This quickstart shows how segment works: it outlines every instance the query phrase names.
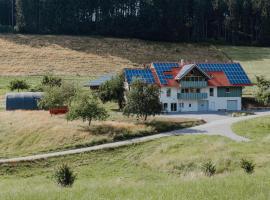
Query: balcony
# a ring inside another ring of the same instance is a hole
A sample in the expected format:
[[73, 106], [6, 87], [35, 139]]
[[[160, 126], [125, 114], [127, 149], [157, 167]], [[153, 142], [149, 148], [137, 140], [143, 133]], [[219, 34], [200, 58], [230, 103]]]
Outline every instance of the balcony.
[[179, 100], [201, 100], [206, 99], [208, 98], [208, 94], [206, 93], [178, 93], [178, 95], [177, 95]]
[[207, 81], [181, 81], [180, 84], [181, 88], [204, 88], [208, 86]]

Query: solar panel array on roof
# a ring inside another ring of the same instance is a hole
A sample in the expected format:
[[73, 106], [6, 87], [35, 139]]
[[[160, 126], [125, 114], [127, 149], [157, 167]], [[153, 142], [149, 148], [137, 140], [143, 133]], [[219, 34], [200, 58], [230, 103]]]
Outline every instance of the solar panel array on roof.
[[129, 84], [132, 83], [133, 80], [138, 79], [139, 79], [149, 84], [153, 84], [155, 83], [155, 79], [154, 78], [151, 70], [149, 69], [125, 69], [125, 74], [127, 81]]
[[236, 85], [247, 84], [251, 84], [251, 82], [240, 64], [238, 63], [231, 63], [227, 64], [197, 64], [201, 69], [207, 72], [208, 71], [222, 71], [225, 73], [231, 84]]
[[154, 69], [155, 67], [156, 72], [161, 84], [164, 85], [168, 84], [166, 79], [171, 79], [173, 78], [172, 75], [165, 75], [164, 72], [167, 72], [172, 70], [172, 68], [179, 67], [179, 64], [177, 63], [153, 63]]
[[180, 78], [185, 75], [186, 75], [186, 74], [194, 65], [195, 64], [191, 64], [187, 65], [183, 66], [183, 67], [177, 77]]

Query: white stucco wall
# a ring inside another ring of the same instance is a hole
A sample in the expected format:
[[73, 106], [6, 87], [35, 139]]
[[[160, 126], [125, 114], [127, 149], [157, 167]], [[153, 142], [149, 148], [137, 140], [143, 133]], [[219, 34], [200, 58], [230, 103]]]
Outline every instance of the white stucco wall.
[[[163, 87], [165, 88], [161, 88], [161, 95], [160, 99], [162, 103], [167, 103], [168, 105], [168, 112], [172, 111], [171, 110], [171, 103], [177, 103], [177, 112], [183, 112], [198, 111], [199, 107], [199, 101], [189, 100], [178, 100], [177, 97], [177, 93], [180, 93], [180, 88], [171, 88], [171, 97], [167, 97], [167, 89], [169, 89], [169, 87]], [[208, 99], [204, 99], [208, 101], [209, 111], [227, 110], [227, 104], [228, 100], [236, 100], [237, 102], [237, 110], [241, 110], [242, 104], [241, 97], [217, 97], [217, 87], [209, 87], [201, 89], [201, 93], [207, 93], [208, 95]], [[214, 88], [214, 96], [210, 96], [210, 88]], [[183, 102], [184, 106], [185, 107], [180, 107], [181, 102], [182, 104]], [[191, 107], [188, 106], [191, 104]]]
[[[161, 88], [160, 100], [162, 104], [167, 103], [168, 105], [168, 112], [171, 112], [171, 106], [172, 102], [177, 104], [177, 111], [175, 112], [195, 112], [199, 110], [199, 101], [191, 100], [178, 100], [177, 95], [179, 92], [180, 94], [180, 88], [172, 87], [165, 87]], [[242, 98], [240, 97], [217, 97], [217, 87], [209, 87], [201, 89], [201, 93], [207, 93], [208, 95], [208, 99], [204, 99], [208, 101], [209, 112], [210, 111], [226, 110], [227, 106], [228, 100], [236, 100], [237, 102], [237, 110], [241, 110], [242, 108]], [[167, 89], [171, 88], [171, 96], [167, 98]], [[214, 88], [214, 97], [210, 96], [210, 88]], [[181, 107], [180, 104], [184, 103], [184, 107]], [[125, 88], [128, 89], [128, 85], [129, 84], [125, 85]], [[191, 107], [188, 106], [191, 104]]]
[[[240, 97], [217, 97], [217, 87], [207, 87], [209, 88], [204, 88], [200, 91], [203, 93], [207, 93], [208, 95], [209, 106], [209, 110], [211, 111], [226, 110], [227, 108], [227, 104], [228, 100], [236, 100], [237, 102], [237, 110], [241, 110], [242, 108], [242, 98]], [[210, 88], [214, 88], [214, 97], [210, 96]]]

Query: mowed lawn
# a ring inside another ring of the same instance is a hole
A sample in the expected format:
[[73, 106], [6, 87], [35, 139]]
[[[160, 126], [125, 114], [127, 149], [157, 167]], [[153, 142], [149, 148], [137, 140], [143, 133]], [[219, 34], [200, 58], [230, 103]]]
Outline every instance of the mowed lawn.
[[87, 124], [80, 121], [68, 122], [65, 118], [65, 116], [51, 116], [48, 111], [22, 111], [0, 112], [0, 158], [5, 158], [17, 156], [30, 155], [46, 152], [90, 146], [133, 138], [156, 134], [162, 132], [194, 126], [203, 123], [202, 121], [189, 119], [180, 118], [170, 121], [162, 117], [152, 117], [146, 122], [137, 121], [135, 118], [130, 118], [124, 117], [121, 112], [109, 111], [111, 116], [106, 122], [93, 122], [92, 126], [89, 128]]
[[[2, 165], [0, 169], [1, 178], [0, 183], [1, 190], [0, 199], [11, 200], [33, 200], [37, 199], [41, 200], [104, 199], [157, 199], [210, 200], [214, 199], [223, 200], [235, 199], [240, 200], [254, 199], [259, 200], [267, 200], [270, 196], [270, 176], [269, 139], [270, 129], [261, 128], [261, 120], [265, 126], [270, 123], [270, 117], [266, 117], [244, 124], [250, 133], [257, 132], [250, 142], [238, 143], [222, 137], [216, 136], [180, 136], [160, 139], [142, 144], [127, 147], [63, 157], [27, 163], [13, 163], [9, 165]], [[69, 163], [76, 173], [78, 178], [72, 188], [62, 188], [57, 185], [52, 178], [55, 167], [64, 162]], [[212, 178], [205, 177], [201, 170], [201, 164], [211, 159], [217, 166], [217, 174]], [[248, 176], [240, 167], [240, 161], [243, 157], [253, 161], [256, 165], [254, 174]], [[244, 122], [234, 125], [234, 128], [242, 127]], [[256, 137], [259, 132], [260, 136]]]

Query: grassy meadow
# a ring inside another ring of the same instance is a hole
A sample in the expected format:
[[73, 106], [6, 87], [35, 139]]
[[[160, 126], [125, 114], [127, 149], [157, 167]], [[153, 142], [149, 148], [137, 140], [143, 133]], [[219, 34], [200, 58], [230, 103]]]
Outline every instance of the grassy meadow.
[[[250, 142], [237, 143], [226, 138], [218, 136], [178, 136], [156, 140], [151, 142], [120, 148], [44, 160], [24, 163], [13, 163], [9, 165], [2, 165], [0, 169], [1, 178], [0, 183], [1, 190], [0, 199], [11, 200], [32, 200], [37, 199], [41, 200], [104, 199], [157, 199], [210, 200], [214, 199], [225, 200], [233, 199], [242, 200], [252, 199], [261, 200], [267, 200], [270, 196], [270, 172], [269, 167], [270, 163], [269, 132], [270, 117], [266, 117], [253, 121], [241, 122], [233, 126], [237, 132], [244, 127], [251, 133], [256, 132]], [[52, 178], [55, 167], [63, 162], [69, 163], [76, 173], [78, 178], [72, 188], [62, 188], [57, 185]], [[202, 172], [201, 167], [204, 162], [210, 160], [216, 164], [217, 174], [210, 178], [205, 176]], [[241, 158], [252, 160], [256, 165], [254, 174], [248, 175], [239, 167]], [[243, 133], [238, 133], [249, 137]]]
[[[48, 111], [24, 111], [0, 112], [0, 158], [28, 155], [59, 150], [90, 146], [138, 137], [156, 134], [162, 132], [194, 126], [203, 123], [202, 121], [189, 119], [178, 118], [170, 121], [161, 117], [152, 117], [146, 122], [137, 121], [135, 118], [129, 118], [125, 117], [119, 112], [109, 110], [111, 116], [106, 122], [93, 122], [93, 125], [89, 128], [87, 124], [81, 121], [67, 122], [64, 116], [51, 116]], [[113, 107], [111, 104], [106, 107]]]
[[0, 47], [5, 47], [0, 49], [0, 75], [41, 75], [45, 73], [53, 73], [57, 75], [88, 76], [95, 76], [106, 73], [116, 72], [127, 67], [138, 67], [154, 61], [179, 61], [184, 58], [189, 61], [225, 61], [228, 59], [213, 46], [209, 45], [186, 44], [180, 43], [152, 42], [134, 39], [118, 39], [114, 38], [73, 36], [33, 35], [7, 34], [9, 35], [0, 35]]
[[[166, 138], [131, 146], [31, 162], [4, 164], [0, 166], [0, 199], [9, 200], [23, 200], [124, 199], [142, 199], [225, 200], [233, 199], [242, 200], [253, 199], [266, 200], [270, 198], [270, 156], [270, 116], [249, 121], [244, 121], [233, 125], [233, 129], [240, 135], [250, 138], [250, 142], [237, 143], [221, 136], [215, 136], [189, 135]], [[73, 81], [81, 85], [88, 80], [105, 73], [117, 72], [126, 67], [142, 67], [144, 63], [149, 63], [155, 61], [178, 61], [182, 59], [191, 62], [222, 62], [235, 61], [241, 63], [251, 79], [255, 80], [255, 75], [264, 75], [269, 78], [270, 48], [250, 47], [218, 46], [203, 44], [196, 44], [153, 42], [131, 39], [123, 39], [96, 37], [20, 35], [2, 34], [0, 40], [0, 110], [4, 108], [4, 94], [9, 91], [8, 86], [10, 81], [17, 78], [26, 80], [33, 88], [39, 84], [43, 75], [48, 73], [60, 76], [66, 81]], [[92, 127], [88, 129], [85, 124], [79, 121], [69, 122], [62, 116], [50, 116], [48, 112], [41, 111], [33, 112], [8, 112], [0, 111], [0, 158], [4, 158], [92, 145], [162, 132], [168, 130], [193, 126], [201, 122], [183, 119], [167, 120], [163, 118], [150, 118], [147, 123], [141, 123], [132, 118], [124, 118], [121, 113], [116, 111], [114, 103], [105, 106], [110, 110], [111, 116], [106, 122], [94, 122]], [[63, 162], [68, 163], [76, 172], [78, 179], [72, 188], [61, 188], [52, 180], [52, 175], [56, 167]], [[201, 167], [203, 163], [211, 159], [217, 166], [217, 173], [214, 177], [208, 178], [202, 172]], [[256, 164], [255, 173], [247, 176], [240, 167], [242, 157], [251, 160]], [[245, 94], [253, 94], [254, 88], [247, 89]]]

